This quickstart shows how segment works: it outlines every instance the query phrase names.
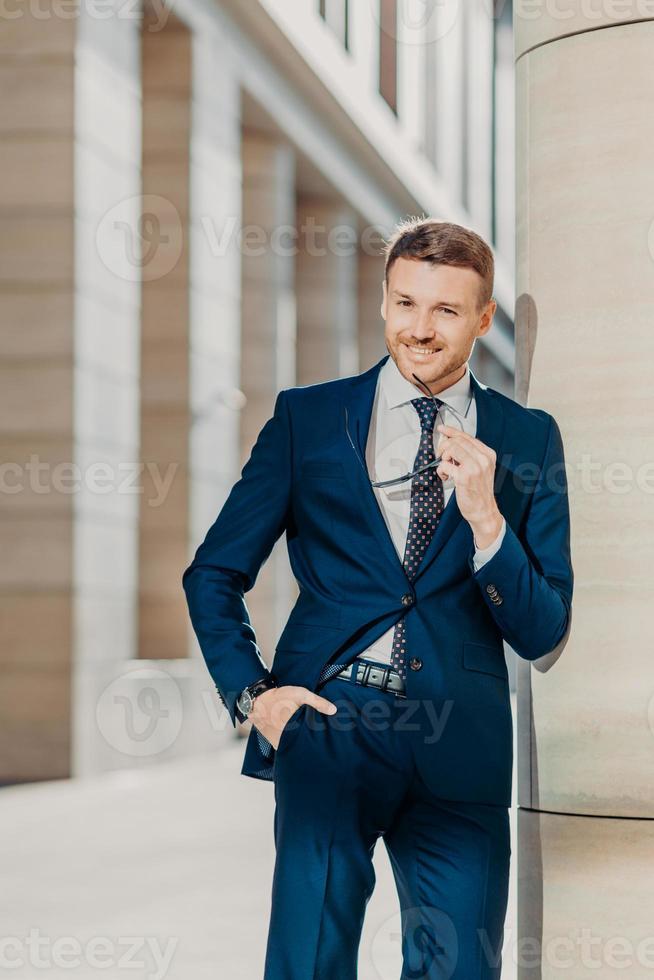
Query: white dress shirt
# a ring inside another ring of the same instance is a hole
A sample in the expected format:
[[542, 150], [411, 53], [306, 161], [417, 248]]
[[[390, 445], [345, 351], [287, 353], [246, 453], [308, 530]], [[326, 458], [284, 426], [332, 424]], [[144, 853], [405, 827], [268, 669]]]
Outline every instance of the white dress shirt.
[[[401, 374], [393, 358], [389, 357], [379, 373], [366, 448], [366, 460], [370, 477], [376, 481], [394, 478], [412, 471], [420, 440], [421, 429], [420, 420], [411, 400], [421, 396], [421, 391]], [[476, 407], [470, 382], [469, 367], [466, 362], [463, 378], [435, 395], [444, 402], [434, 427], [435, 450], [442, 436], [435, 428], [441, 422], [461, 428], [449, 406], [456, 410], [465, 432], [476, 436]], [[384, 488], [373, 488], [398, 556], [403, 560], [410, 513], [411, 480], [401, 484]], [[391, 662], [392, 639], [394, 630], [393, 626], [357, 656], [385, 664]], [[476, 572], [496, 553], [502, 543], [506, 526], [504, 519], [498, 537], [485, 549], [475, 549], [473, 560]], [[443, 484], [445, 506], [454, 490], [454, 481], [449, 477]]]

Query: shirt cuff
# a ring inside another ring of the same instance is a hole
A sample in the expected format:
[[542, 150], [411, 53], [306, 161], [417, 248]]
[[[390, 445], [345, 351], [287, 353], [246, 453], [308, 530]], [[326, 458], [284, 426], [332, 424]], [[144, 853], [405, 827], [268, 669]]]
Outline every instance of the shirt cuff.
[[495, 540], [489, 545], [482, 549], [475, 548], [473, 559], [474, 568], [477, 572], [486, 562], [490, 560], [499, 549], [503, 540], [506, 529], [506, 521], [503, 516], [501, 528]]

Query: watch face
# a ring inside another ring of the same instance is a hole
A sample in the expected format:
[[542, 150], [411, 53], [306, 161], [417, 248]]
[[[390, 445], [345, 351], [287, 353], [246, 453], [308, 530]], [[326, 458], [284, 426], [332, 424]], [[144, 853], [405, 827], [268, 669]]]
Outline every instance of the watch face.
[[239, 708], [246, 717], [250, 712], [252, 708], [253, 704], [253, 699], [249, 692], [250, 691], [245, 690], [241, 695], [239, 699]]

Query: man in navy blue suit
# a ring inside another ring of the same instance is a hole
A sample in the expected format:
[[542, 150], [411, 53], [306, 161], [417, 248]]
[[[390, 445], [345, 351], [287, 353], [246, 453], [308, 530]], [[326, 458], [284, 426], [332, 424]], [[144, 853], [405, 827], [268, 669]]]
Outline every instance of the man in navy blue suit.
[[[512, 717], [503, 642], [531, 662], [562, 646], [569, 632], [573, 591], [567, 486], [561, 433], [551, 414], [522, 406], [479, 382], [467, 364], [476, 340], [492, 327], [493, 253], [480, 236], [458, 224], [413, 218], [399, 226], [387, 245], [381, 307], [388, 355], [361, 375], [281, 391], [237, 482], [182, 578], [190, 614], [211, 677], [233, 723], [251, 719], [242, 773], [274, 782], [276, 855], [264, 980], [355, 979], [364, 911], [374, 887], [373, 852], [378, 837], [384, 840], [397, 884], [402, 926], [403, 978], [499, 979], [510, 862], [509, 814], [512, 786]], [[282, 533], [300, 592], [268, 666], [260, 653], [244, 598]]]

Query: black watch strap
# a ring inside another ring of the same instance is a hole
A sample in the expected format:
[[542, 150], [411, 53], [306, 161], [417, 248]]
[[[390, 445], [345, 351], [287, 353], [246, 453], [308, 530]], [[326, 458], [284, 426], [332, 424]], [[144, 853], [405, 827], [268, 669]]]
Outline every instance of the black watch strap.
[[272, 675], [268, 675], [248, 687], [247, 689], [253, 698], [264, 691], [277, 686], [275, 679]]
[[[260, 694], [269, 689], [278, 686], [276, 679], [273, 674], [269, 674], [243, 689], [237, 701], [237, 706], [243, 715], [243, 713], [239, 705], [241, 698], [247, 693], [252, 701]], [[248, 717], [244, 713], [243, 717]]]

